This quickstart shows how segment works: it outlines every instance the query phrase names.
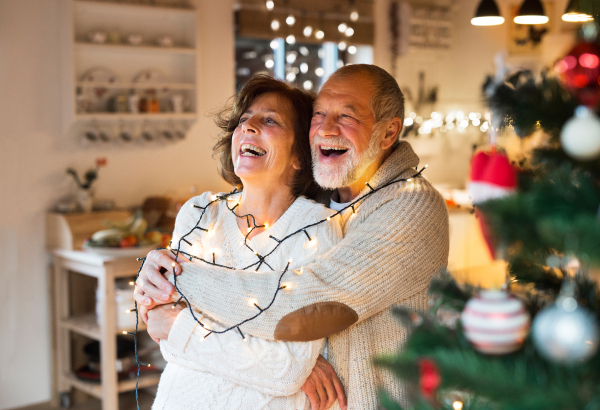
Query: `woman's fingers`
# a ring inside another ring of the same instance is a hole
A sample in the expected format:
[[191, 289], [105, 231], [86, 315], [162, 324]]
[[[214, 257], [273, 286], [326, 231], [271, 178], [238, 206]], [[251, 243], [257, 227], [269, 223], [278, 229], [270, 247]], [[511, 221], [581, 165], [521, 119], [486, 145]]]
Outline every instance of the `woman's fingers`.
[[[170, 301], [171, 296], [174, 291], [174, 286], [161, 274], [161, 270], [167, 273], [175, 271], [175, 275], [181, 273], [181, 269], [179, 265], [174, 262], [173, 255], [167, 251], [155, 251], [150, 252], [147, 256], [146, 260], [137, 280], [137, 284], [143, 291], [147, 297], [164, 302]], [[147, 300], [140, 302], [145, 306], [150, 307]]]
[[[148, 309], [152, 308], [157, 305], [152, 299], [146, 295], [141, 286], [141, 278], [138, 278], [134, 291], [134, 298], [138, 305], [139, 312], [142, 313], [147, 313]], [[145, 312], [140, 309], [145, 308]]]

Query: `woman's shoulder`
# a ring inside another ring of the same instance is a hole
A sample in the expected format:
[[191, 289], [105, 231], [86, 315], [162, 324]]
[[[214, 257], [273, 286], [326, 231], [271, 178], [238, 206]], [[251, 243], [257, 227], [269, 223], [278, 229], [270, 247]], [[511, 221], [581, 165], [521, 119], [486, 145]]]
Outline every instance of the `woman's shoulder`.
[[177, 218], [177, 222], [187, 224], [186, 221], [193, 220], [195, 224], [201, 213], [204, 212], [205, 218], [210, 219], [217, 217], [221, 209], [221, 202], [227, 202], [218, 199], [227, 194], [222, 192], [216, 193], [211, 191], [207, 191], [199, 195], [191, 198], [183, 204], [178, 213]]

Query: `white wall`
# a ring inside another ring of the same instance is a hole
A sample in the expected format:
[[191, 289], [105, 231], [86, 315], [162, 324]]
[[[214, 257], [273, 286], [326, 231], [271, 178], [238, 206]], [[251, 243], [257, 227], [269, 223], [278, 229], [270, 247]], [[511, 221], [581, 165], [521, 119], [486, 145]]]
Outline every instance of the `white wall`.
[[64, 170], [70, 166], [83, 171], [92, 166], [95, 157], [104, 156], [108, 157], [108, 166], [102, 170], [96, 186], [98, 198], [114, 198], [119, 206], [137, 205], [148, 195], [175, 195], [188, 193], [190, 185], [195, 185], [199, 191], [227, 189], [217, 176], [216, 164], [211, 157], [212, 138], [217, 131], [211, 120], [201, 114], [221, 105], [234, 91], [233, 0], [199, 0], [199, 35], [198, 82], [199, 120], [185, 141], [169, 146], [120, 150], [99, 148], [83, 149], [62, 132], [61, 116], [60, 85], [59, 3], [66, 0], [0, 0], [0, 409], [7, 409], [49, 400], [51, 396], [51, 378], [48, 277], [49, 258], [44, 247], [44, 213], [57, 199], [67, 193], [69, 183]]

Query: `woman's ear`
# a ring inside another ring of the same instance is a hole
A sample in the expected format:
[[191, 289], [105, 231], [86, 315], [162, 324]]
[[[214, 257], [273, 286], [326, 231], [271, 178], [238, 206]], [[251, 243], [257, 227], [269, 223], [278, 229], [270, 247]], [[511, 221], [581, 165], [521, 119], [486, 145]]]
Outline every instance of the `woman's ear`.
[[388, 122], [387, 127], [385, 131], [385, 134], [381, 142], [381, 148], [385, 150], [392, 146], [397, 139], [399, 134], [402, 130], [402, 125], [403, 127], [402, 120], [398, 117], [394, 117]]
[[302, 170], [302, 167], [300, 162], [296, 155], [295, 156], [292, 163], [292, 167], [296, 170]]

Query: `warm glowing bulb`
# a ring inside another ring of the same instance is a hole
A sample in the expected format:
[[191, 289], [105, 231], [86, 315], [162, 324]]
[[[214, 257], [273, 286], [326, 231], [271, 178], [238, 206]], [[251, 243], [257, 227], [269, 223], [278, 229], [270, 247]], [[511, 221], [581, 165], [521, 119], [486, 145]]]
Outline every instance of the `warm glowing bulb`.
[[461, 410], [463, 407], [463, 403], [460, 401], [454, 401], [452, 405], [454, 410]]
[[171, 247], [169, 246], [167, 246], [167, 250], [171, 250]]
[[343, 41], [342, 41], [338, 43], [338, 49], [342, 51], [346, 50], [347, 46], [347, 44]]
[[130, 286], [134, 286], [135, 284], [135, 282], [131, 281], [129, 283]]
[[257, 255], [257, 251], [253, 251], [254, 254]]
[[258, 300], [250, 298], [252, 299], [248, 299], [248, 304], [249, 306], [254, 307], [256, 303], [257, 305], [257, 301]]
[[272, 10], [274, 7], [274, 1], [270, 0], [266, 2], [266, 7], [268, 10]]
[[584, 13], [580, 13], [572, 12], [570, 13], [566, 13], [562, 15], [562, 20], [568, 22], [584, 22], [593, 21], [594, 19], [592, 16]]
[[305, 37], [310, 37], [312, 35], [313, 29], [311, 26], [306, 26], [303, 30], [303, 35], [304, 33]]
[[499, 25], [503, 24], [505, 20], [503, 17], [499, 16], [485, 16], [483, 17], [475, 17], [471, 19], [471, 24], [475, 26], [488, 26]]
[[296, 40], [294, 35], [291, 34], [286, 37], [286, 42], [291, 45], [291, 44], [295, 44]]
[[330, 221], [331, 217], [327, 217], [327, 219], [326, 217], [327, 221]]
[[273, 19], [271, 23], [271, 28], [273, 31], [277, 31], [280, 27], [280, 24], [278, 20], [277, 19]]
[[291, 257], [288, 261], [288, 263], [292, 263], [293, 259]]
[[129, 309], [124, 312], [128, 313], [131, 313], [133, 311]]
[[324, 37], [324, 32], [322, 30], [318, 30], [315, 34], [315, 37], [318, 39], [323, 39]]
[[407, 182], [411, 182], [413, 180], [409, 178], [408, 180], [407, 178]]
[[352, 54], [352, 55], [356, 53], [357, 52], [357, 48], [354, 46], [349, 46], [348, 49], [348, 53]]
[[127, 331], [122, 331], [122, 335], [123, 333], [124, 335], [128, 333]]
[[527, 15], [523, 16], [516, 16], [513, 21], [517, 24], [544, 24], [548, 23], [549, 19], [547, 16], [539, 15]]
[[340, 24], [339, 24], [338, 28], [339, 32], [344, 33], [348, 27], [346, 23], [342, 23]]
[[359, 17], [359, 13], [356, 11], [352, 11], [350, 15], [351, 22], [352, 21], [357, 21]]
[[295, 24], [296, 20], [294, 16], [293, 15], [289, 15], [286, 19], [286, 23], [290, 26], [293, 26]]
[[176, 265], [174, 261], [172, 264], [172, 267], [176, 267], [174, 266]]
[[345, 34], [347, 37], [351, 37], [354, 33], [354, 29], [350, 27], [348, 27], [345, 32]]

